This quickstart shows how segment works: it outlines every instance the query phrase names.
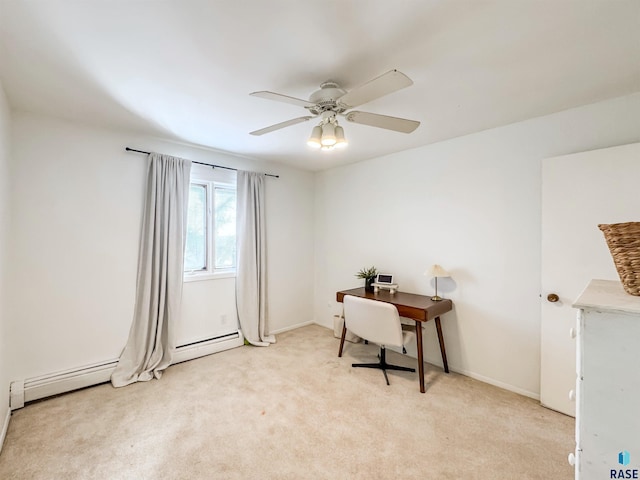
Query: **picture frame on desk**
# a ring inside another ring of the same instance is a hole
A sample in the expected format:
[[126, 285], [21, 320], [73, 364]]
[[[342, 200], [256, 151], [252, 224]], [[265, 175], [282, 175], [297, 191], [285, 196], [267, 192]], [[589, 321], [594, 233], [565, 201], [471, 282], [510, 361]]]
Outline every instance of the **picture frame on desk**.
[[395, 294], [398, 289], [398, 285], [393, 281], [393, 274], [388, 274], [381, 273], [377, 274], [375, 282], [371, 283], [374, 289], [374, 292], [378, 292], [380, 288], [389, 290], [391, 294]]

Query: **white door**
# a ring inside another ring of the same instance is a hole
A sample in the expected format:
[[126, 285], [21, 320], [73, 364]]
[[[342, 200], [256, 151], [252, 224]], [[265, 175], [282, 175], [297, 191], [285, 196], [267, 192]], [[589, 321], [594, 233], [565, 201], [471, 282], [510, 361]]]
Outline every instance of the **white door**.
[[[541, 349], [541, 403], [545, 406], [575, 417], [575, 404], [569, 397], [570, 390], [575, 389], [576, 372], [575, 357], [575, 340], [570, 337], [570, 330], [576, 326], [576, 310], [570, 306], [591, 279], [620, 280], [602, 233], [598, 228], [598, 224], [640, 221], [640, 143], [545, 159], [542, 163], [542, 188]], [[559, 298], [557, 302], [548, 301], [549, 294], [556, 294]]]

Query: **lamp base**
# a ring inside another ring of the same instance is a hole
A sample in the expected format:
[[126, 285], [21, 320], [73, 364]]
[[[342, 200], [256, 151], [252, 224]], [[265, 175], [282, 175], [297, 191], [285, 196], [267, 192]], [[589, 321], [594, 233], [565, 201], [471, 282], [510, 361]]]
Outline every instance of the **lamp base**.
[[431, 297], [431, 300], [434, 301], [439, 301], [443, 300], [443, 298], [437, 295], [435, 295]]

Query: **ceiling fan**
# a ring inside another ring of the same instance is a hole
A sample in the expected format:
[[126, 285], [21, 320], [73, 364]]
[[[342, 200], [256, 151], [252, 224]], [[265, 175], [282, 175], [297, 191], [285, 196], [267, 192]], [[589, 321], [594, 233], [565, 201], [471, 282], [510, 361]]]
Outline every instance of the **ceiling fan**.
[[312, 147], [321, 148], [326, 150], [347, 145], [343, 128], [338, 125], [337, 115], [343, 117], [350, 122], [406, 133], [412, 133], [421, 123], [417, 121], [366, 112], [351, 110], [353, 108], [414, 84], [412, 80], [404, 74], [395, 69], [389, 71], [350, 91], [340, 88], [338, 84], [332, 81], [325, 82], [320, 85], [320, 89], [312, 93], [308, 100], [301, 99], [268, 91], [260, 91], [251, 93], [250, 95], [262, 98], [301, 106], [308, 110], [310, 115], [303, 116], [250, 132], [253, 135], [259, 136], [321, 116], [322, 120], [315, 126], [307, 143]]

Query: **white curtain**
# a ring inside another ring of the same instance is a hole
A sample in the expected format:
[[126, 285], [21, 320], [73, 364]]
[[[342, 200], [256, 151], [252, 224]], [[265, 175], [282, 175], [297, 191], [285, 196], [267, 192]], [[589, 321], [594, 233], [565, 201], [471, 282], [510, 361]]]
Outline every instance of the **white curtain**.
[[238, 171], [237, 176], [237, 256], [236, 297], [238, 317], [243, 334], [248, 342], [257, 346], [267, 346], [276, 341], [274, 336], [266, 335], [266, 271], [264, 178], [264, 174], [254, 172]]
[[170, 365], [175, 345], [175, 329], [180, 313], [183, 278], [183, 261], [191, 165], [191, 161], [151, 152], [149, 162], [142, 232], [140, 243], [134, 316], [127, 343], [121, 355], [117, 366], [111, 377], [112, 386], [119, 387], [139, 381], [147, 381], [161, 376], [163, 370]]

